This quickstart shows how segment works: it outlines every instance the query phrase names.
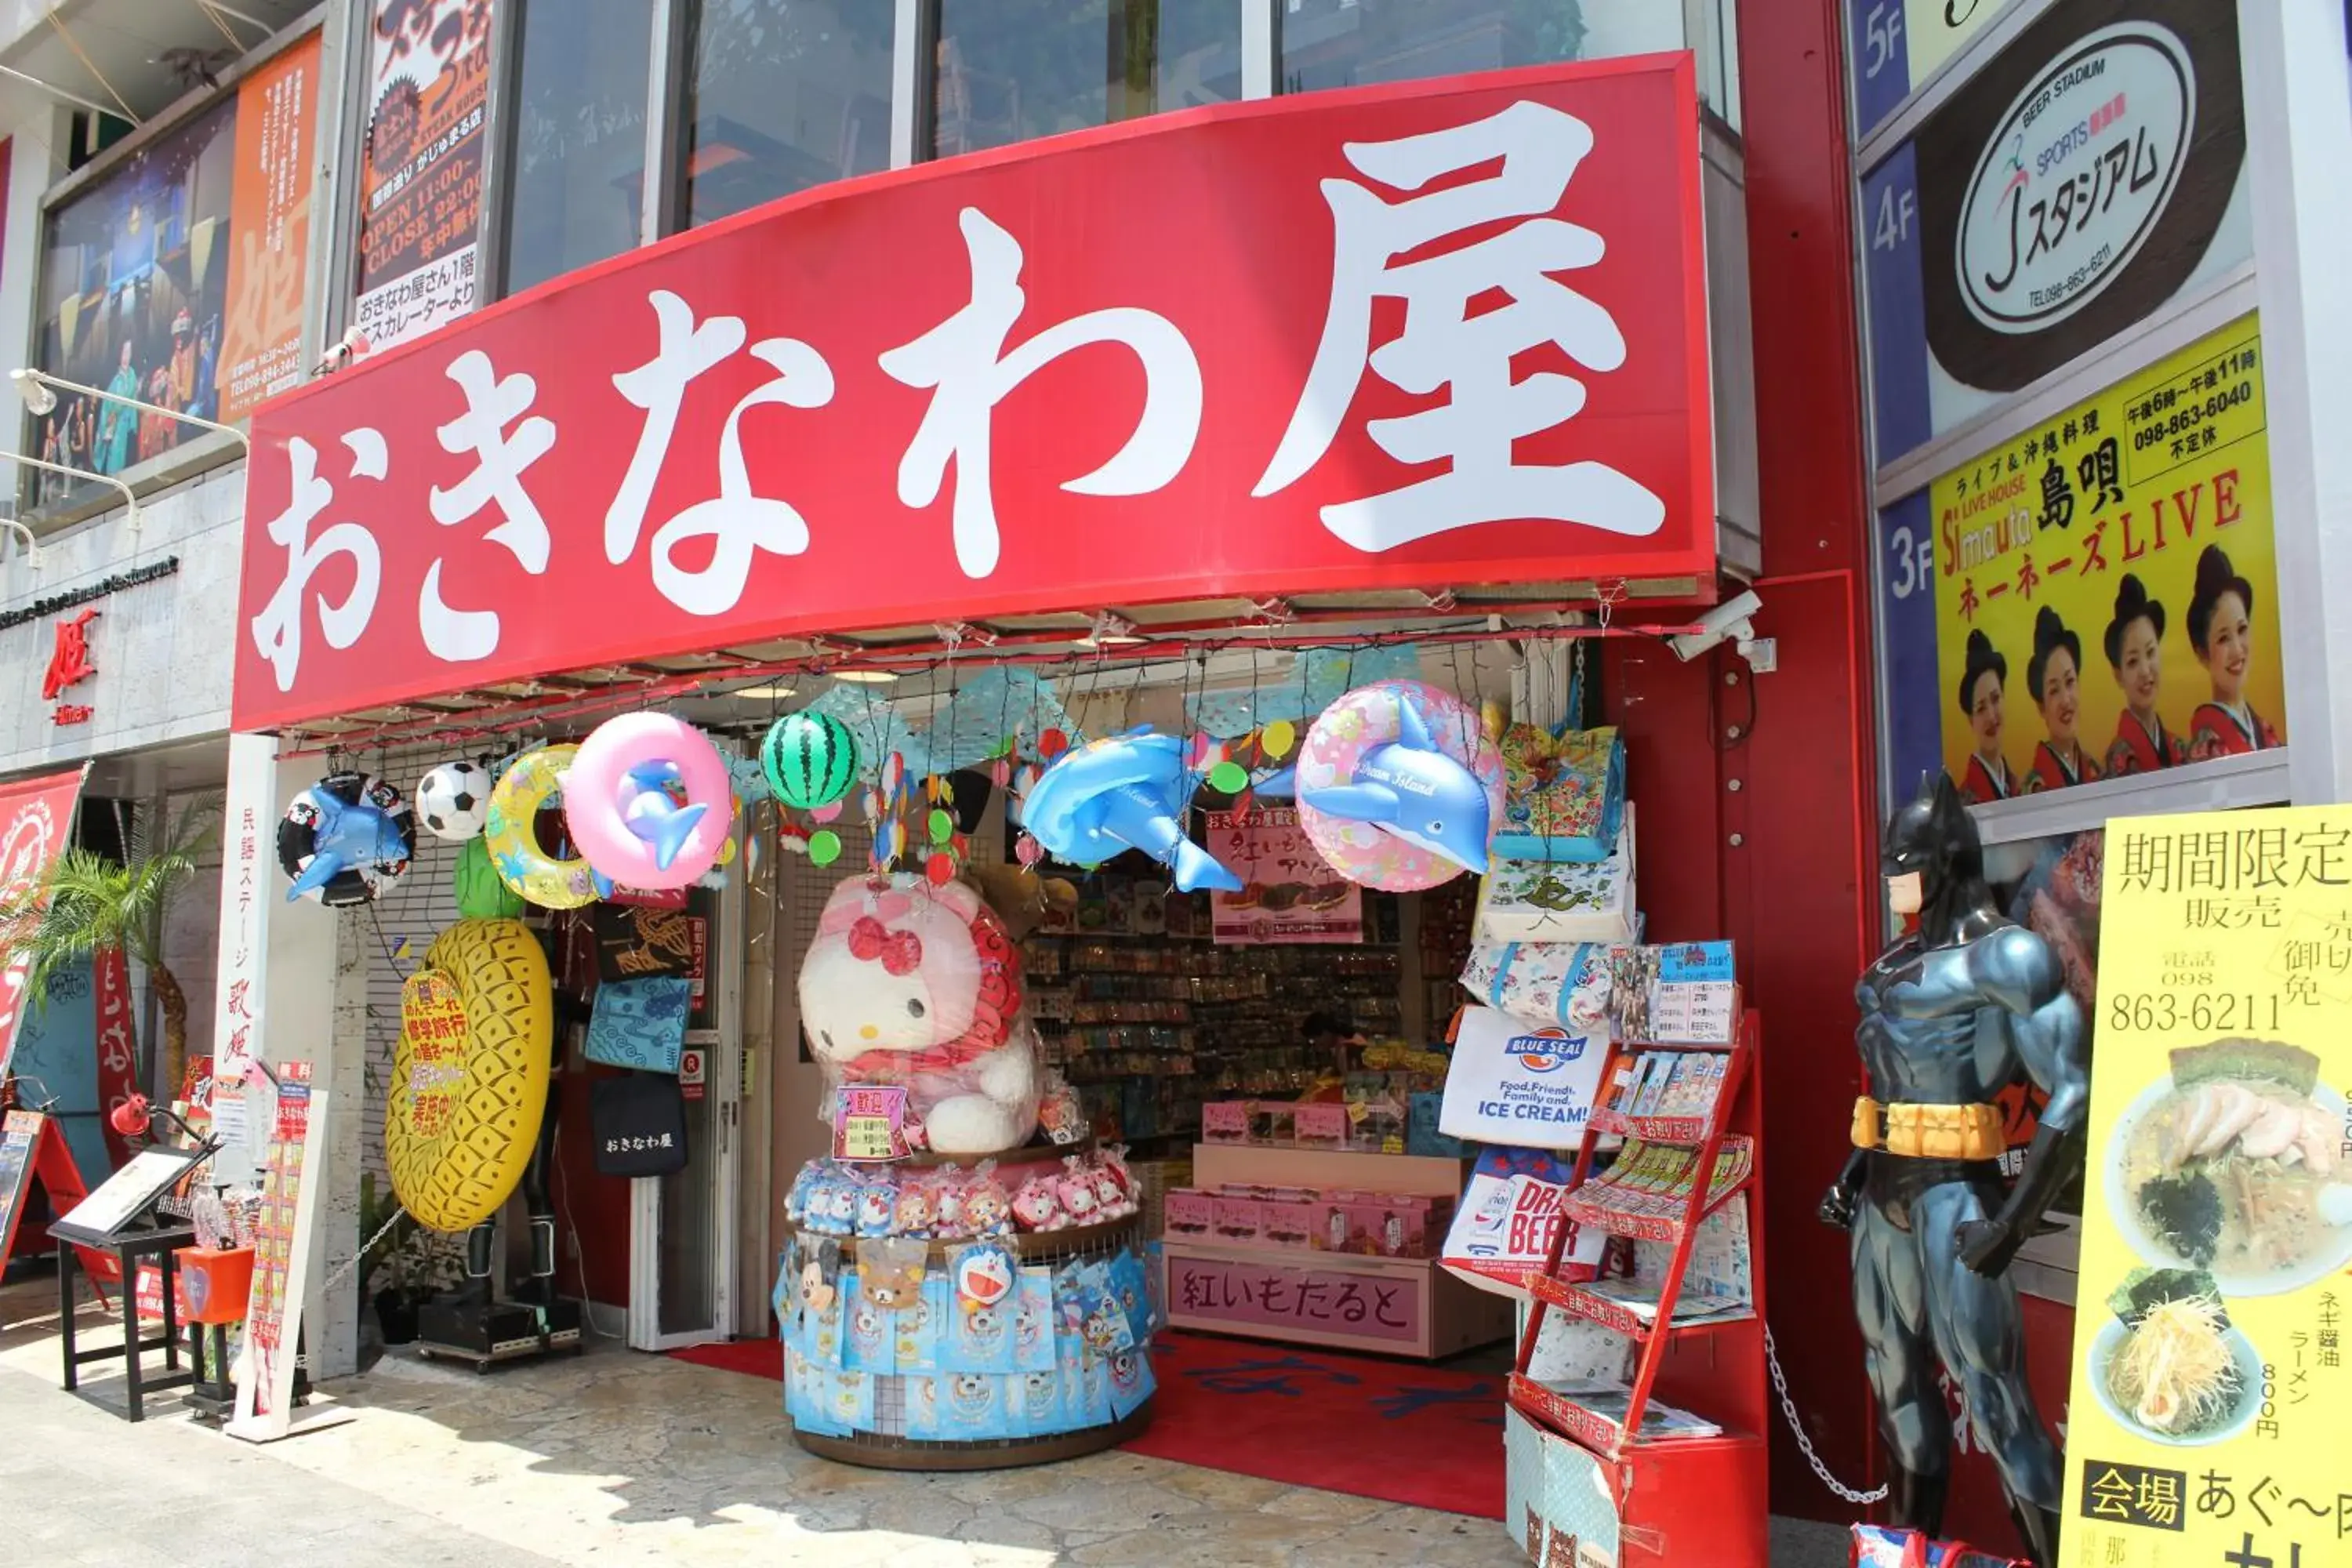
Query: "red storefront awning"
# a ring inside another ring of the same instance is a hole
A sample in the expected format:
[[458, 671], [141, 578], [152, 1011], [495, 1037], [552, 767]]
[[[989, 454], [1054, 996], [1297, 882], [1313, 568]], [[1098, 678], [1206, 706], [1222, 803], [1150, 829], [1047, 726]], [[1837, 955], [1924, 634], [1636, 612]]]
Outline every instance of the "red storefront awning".
[[[87, 766], [0, 784], [0, 903], [11, 903], [39, 885], [44, 874], [69, 843], [77, 801], [88, 771]], [[0, 1076], [5, 1076], [29, 1000], [26, 994], [29, 960], [17, 957], [0, 966]]]
[[1686, 596], [1713, 575], [1715, 540], [1698, 117], [1690, 58], [1675, 55], [1199, 110], [825, 187], [576, 273], [273, 402], [253, 422], [234, 725], [253, 731], [557, 672], [814, 634], [1185, 601], [1499, 584], [1628, 582], [1637, 593]]

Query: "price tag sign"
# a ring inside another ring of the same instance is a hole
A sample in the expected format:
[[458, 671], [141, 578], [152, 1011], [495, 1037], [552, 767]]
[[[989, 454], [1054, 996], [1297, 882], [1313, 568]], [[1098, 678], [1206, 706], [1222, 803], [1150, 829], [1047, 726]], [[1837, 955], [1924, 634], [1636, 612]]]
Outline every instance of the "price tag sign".
[[904, 1158], [909, 1152], [905, 1133], [907, 1091], [903, 1086], [844, 1086], [838, 1094], [834, 1119], [834, 1159], [845, 1162], [884, 1162]]

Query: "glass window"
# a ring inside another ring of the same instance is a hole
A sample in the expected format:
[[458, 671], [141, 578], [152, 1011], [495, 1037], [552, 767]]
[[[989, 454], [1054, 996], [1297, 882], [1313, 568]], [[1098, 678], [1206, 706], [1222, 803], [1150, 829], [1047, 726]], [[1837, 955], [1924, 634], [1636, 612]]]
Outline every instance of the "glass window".
[[1685, 47], [1682, 6], [1672, 0], [1285, 0], [1281, 24], [1282, 89], [1299, 92]]
[[1232, 100], [1240, 96], [1240, 11], [1235, 0], [938, 0], [932, 156], [948, 156], [1194, 105]]
[[543, 0], [525, 6], [520, 20], [520, 49], [505, 268], [505, 289], [510, 293], [631, 248], [638, 240], [643, 195], [654, 0]]
[[699, 225], [818, 184], [888, 167], [894, 7], [870, 0], [805, 3], [802, 0], [701, 0], [689, 66], [683, 146], [687, 226]]

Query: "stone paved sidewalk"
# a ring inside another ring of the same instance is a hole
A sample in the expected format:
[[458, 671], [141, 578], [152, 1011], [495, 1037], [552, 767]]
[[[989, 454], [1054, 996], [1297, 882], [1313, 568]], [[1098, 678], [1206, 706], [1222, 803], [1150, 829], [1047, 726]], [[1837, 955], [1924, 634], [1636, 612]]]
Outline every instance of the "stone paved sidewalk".
[[[866, 1472], [810, 1458], [786, 1437], [774, 1384], [598, 1343], [588, 1355], [509, 1367], [486, 1377], [396, 1354], [332, 1390], [355, 1420], [259, 1449], [169, 1417], [133, 1427], [58, 1389], [52, 1325], [37, 1321], [0, 1333], [0, 1492], [30, 1530], [35, 1563], [396, 1563], [406, 1568], [448, 1563], [882, 1564], [1120, 1564], [1378, 1568], [1389, 1564], [1517, 1568], [1526, 1561], [1495, 1521], [1412, 1509], [1116, 1452], [1038, 1469], [961, 1476]], [[1818, 1568], [1844, 1560], [1791, 1531], [1775, 1563]], [[48, 1298], [24, 1286], [0, 1293], [0, 1327], [47, 1310]], [[252, 1551], [189, 1550], [205, 1520]]]

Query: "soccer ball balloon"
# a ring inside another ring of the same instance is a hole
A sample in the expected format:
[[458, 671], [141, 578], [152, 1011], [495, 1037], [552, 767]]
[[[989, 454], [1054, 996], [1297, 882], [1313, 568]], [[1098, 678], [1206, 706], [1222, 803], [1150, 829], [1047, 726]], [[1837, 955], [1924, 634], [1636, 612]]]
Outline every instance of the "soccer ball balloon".
[[415, 795], [417, 819], [437, 837], [457, 842], [475, 837], [484, 830], [494, 780], [488, 769], [474, 762], [460, 760], [439, 764], [425, 774]]

